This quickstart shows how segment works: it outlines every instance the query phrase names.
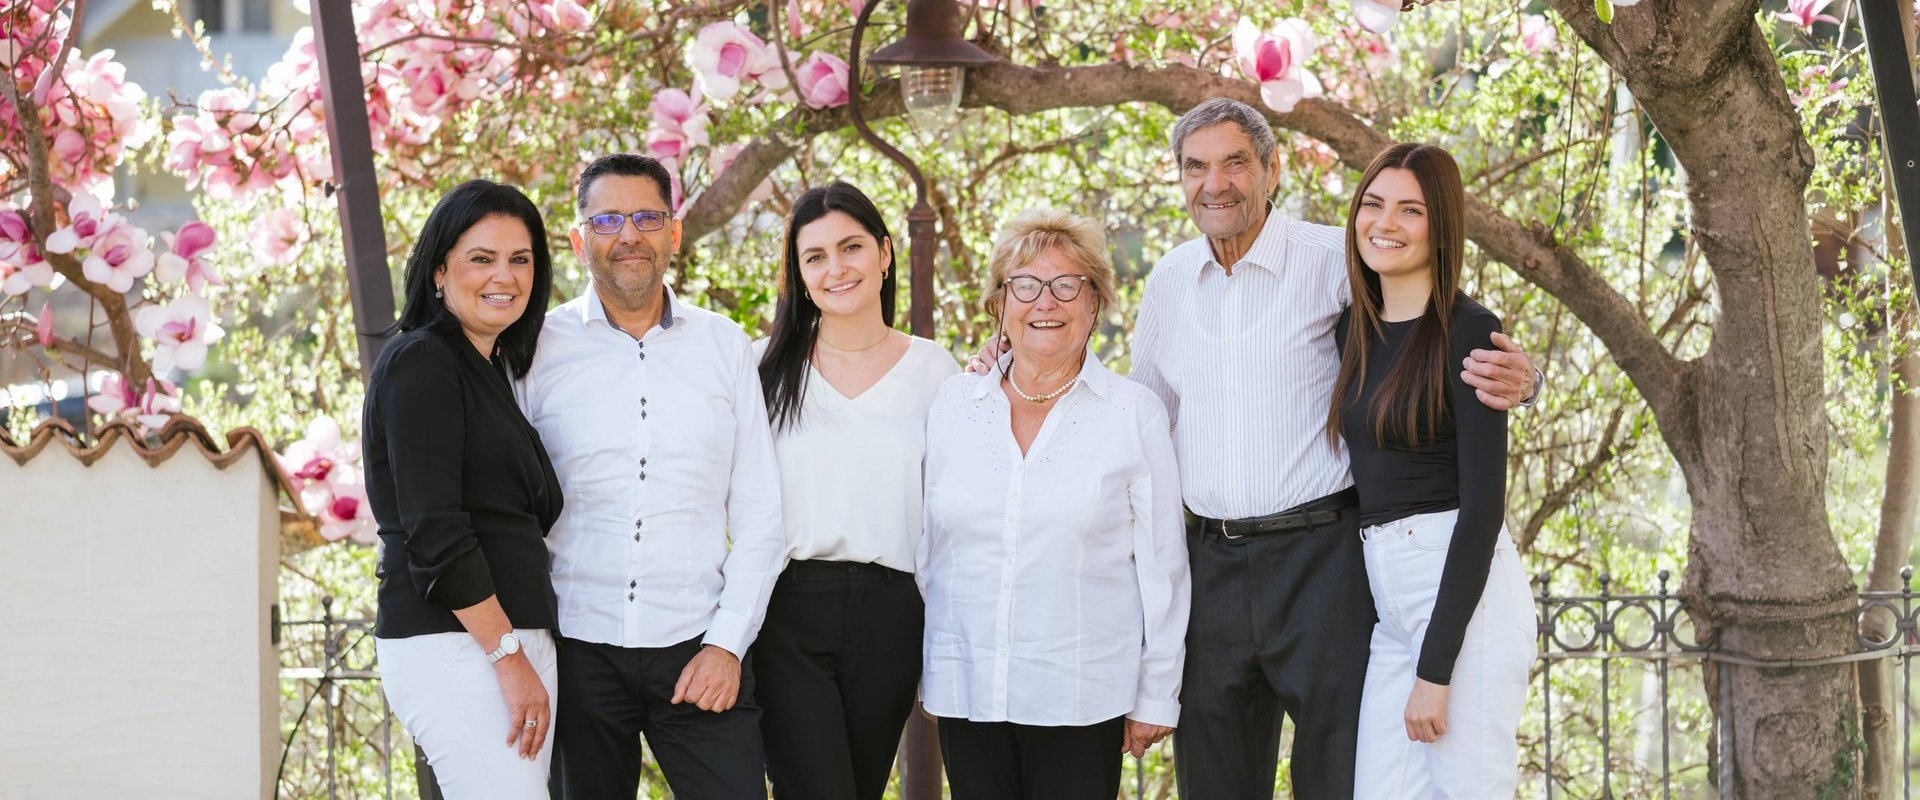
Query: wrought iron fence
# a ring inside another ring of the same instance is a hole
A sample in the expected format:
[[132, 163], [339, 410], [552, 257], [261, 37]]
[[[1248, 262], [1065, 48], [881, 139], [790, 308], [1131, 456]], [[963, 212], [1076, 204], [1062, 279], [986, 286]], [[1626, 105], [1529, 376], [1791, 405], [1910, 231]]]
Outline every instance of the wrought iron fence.
[[[1705, 669], [1720, 669], [1722, 691], [1731, 683], [1725, 669], [1743, 660], [1698, 639], [1684, 603], [1669, 590], [1670, 573], [1661, 570], [1652, 594], [1616, 594], [1611, 576], [1601, 575], [1597, 594], [1553, 595], [1548, 574], [1534, 580], [1540, 650], [1522, 733], [1523, 796], [1534, 798], [1698, 798], [1722, 796], [1710, 777], [1720, 777], [1727, 737], [1717, 736], [1705, 693]], [[334, 617], [332, 598], [324, 598], [319, 619], [277, 622], [282, 655], [283, 742], [277, 798], [421, 797], [432, 779], [385, 703], [374, 662], [371, 620]], [[1920, 650], [1920, 607], [1907, 569], [1902, 590], [1858, 593], [1857, 619], [1876, 614], [1889, 634], [1881, 638], [1860, 634], [1859, 651], [1843, 661], [1895, 659], [1904, 797], [1912, 800], [1912, 660]], [[1164, 746], [1131, 765], [1128, 789], [1135, 800], [1171, 796], [1171, 755]]]

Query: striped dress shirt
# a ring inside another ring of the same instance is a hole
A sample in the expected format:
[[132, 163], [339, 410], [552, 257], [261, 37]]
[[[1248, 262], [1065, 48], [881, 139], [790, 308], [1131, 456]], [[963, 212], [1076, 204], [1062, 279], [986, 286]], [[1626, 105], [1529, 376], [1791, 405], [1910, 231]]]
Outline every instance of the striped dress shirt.
[[1133, 339], [1131, 378], [1158, 393], [1169, 411], [1185, 503], [1194, 513], [1213, 518], [1236, 519], [1272, 514], [1352, 486], [1345, 444], [1327, 442], [1325, 425], [1339, 362], [1332, 328], [1351, 298], [1345, 274], [1344, 229], [1287, 219], [1271, 208], [1261, 233], [1230, 274], [1217, 262], [1205, 237], [1182, 243], [1160, 260], [1150, 273], [1139, 308]]

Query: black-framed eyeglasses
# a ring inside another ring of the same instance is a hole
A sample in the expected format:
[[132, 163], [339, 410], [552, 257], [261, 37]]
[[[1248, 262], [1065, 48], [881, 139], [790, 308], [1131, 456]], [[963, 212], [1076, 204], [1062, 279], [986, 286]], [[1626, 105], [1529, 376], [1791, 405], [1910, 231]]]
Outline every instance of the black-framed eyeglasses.
[[671, 218], [670, 212], [654, 210], [643, 210], [624, 215], [618, 213], [602, 214], [588, 217], [585, 222], [589, 229], [594, 233], [605, 236], [615, 235], [620, 233], [627, 219], [631, 219], [637, 231], [652, 232], [662, 230]]
[[1078, 297], [1091, 278], [1084, 275], [1062, 275], [1046, 281], [1030, 276], [1018, 275], [1002, 281], [1001, 286], [1007, 288], [1014, 298], [1024, 303], [1031, 303], [1038, 299], [1043, 288], [1049, 289], [1055, 298], [1062, 303], [1070, 303]]

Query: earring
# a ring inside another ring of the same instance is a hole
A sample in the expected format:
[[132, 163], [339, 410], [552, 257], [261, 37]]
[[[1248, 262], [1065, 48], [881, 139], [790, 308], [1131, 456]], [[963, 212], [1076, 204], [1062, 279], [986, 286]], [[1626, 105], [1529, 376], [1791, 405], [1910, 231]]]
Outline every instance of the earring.
[[442, 292], [441, 288], [437, 286], [434, 292], [434, 298], [442, 298]]

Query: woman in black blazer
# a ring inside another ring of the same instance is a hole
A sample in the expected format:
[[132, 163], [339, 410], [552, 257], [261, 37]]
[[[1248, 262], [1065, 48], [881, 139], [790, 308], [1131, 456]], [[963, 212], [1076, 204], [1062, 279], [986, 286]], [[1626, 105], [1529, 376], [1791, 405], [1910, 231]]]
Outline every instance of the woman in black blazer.
[[519, 189], [488, 181], [470, 181], [453, 190], [434, 207], [407, 260], [405, 310], [371, 375], [365, 405], [362, 443], [369, 501], [381, 534], [376, 647], [388, 702], [430, 758], [443, 794], [452, 800], [479, 797], [545, 797], [557, 675], [551, 631], [558, 625], [544, 537], [562, 510], [561, 490], [539, 437], [517, 408], [509, 380], [523, 376], [531, 364], [551, 287], [550, 255], [539, 211]]

